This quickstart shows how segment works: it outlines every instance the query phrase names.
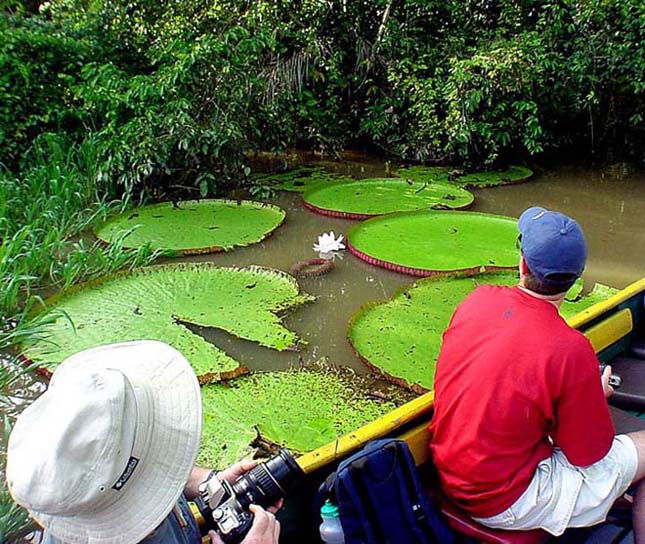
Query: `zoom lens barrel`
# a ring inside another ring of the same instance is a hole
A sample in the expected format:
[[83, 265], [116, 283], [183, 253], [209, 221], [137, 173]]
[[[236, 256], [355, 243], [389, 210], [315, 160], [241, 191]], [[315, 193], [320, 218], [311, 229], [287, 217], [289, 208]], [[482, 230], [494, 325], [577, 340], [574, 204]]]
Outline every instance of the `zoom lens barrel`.
[[234, 493], [242, 507], [246, 509], [251, 504], [257, 504], [263, 507], [267, 507], [273, 504], [279, 499], [285, 496], [286, 491], [294, 482], [298, 478], [305, 474], [291, 455], [286, 450], [281, 449], [278, 454], [265, 462], [258, 465], [238, 479], [232, 486]]

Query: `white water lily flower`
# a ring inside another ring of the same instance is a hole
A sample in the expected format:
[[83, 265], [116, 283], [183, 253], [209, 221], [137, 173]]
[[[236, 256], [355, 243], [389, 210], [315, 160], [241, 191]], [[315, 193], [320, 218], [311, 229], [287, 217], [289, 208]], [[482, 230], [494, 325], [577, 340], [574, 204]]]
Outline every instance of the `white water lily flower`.
[[341, 260], [344, 258], [344, 254], [340, 251], [332, 251], [330, 252], [319, 252], [319, 257], [324, 259], [329, 260], [335, 261], [336, 259]]
[[318, 242], [313, 246], [313, 250], [322, 253], [327, 253], [340, 250], [345, 249], [345, 245], [342, 243], [343, 235], [339, 235], [336, 239], [335, 234], [332, 230], [330, 233], [324, 233], [318, 237]]

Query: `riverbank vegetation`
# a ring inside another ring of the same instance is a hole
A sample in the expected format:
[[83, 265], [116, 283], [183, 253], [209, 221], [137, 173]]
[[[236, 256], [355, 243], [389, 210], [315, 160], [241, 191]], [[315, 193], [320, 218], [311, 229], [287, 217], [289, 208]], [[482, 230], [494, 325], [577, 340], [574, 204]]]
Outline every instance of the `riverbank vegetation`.
[[[103, 247], [82, 234], [93, 221], [143, 201], [167, 200], [178, 194], [192, 198], [225, 195], [230, 189], [253, 188], [249, 160], [257, 151], [280, 153], [297, 146], [333, 155], [338, 149], [358, 147], [390, 155], [402, 161], [447, 165], [498, 167], [552, 151], [599, 159], [644, 162], [645, 153], [645, 4], [640, 0], [478, 0], [247, 1], [55, 0], [0, 0], [0, 332], [10, 334], [1, 347], [11, 348], [20, 337], [38, 328], [27, 317], [44, 292], [154, 260], [158, 255], [149, 247], [127, 251], [120, 237]], [[5, 510], [0, 506], [0, 528], [5, 526]], [[0, 375], [16, 365], [9, 360]]]

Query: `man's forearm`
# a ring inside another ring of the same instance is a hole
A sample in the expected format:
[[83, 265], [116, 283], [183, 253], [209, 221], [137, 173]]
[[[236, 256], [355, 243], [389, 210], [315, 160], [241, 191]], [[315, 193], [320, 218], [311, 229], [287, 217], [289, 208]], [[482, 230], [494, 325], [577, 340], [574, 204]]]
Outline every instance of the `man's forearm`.
[[196, 498], [199, 494], [199, 485], [207, 478], [211, 471], [211, 469], [196, 466], [192, 470], [190, 474], [187, 482], [184, 489], [184, 494], [188, 500], [192, 500]]

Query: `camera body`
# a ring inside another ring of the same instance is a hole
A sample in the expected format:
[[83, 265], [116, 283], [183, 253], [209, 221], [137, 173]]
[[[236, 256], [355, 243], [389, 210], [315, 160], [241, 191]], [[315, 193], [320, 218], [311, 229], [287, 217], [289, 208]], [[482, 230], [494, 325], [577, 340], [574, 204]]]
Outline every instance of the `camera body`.
[[207, 534], [209, 530], [214, 529], [226, 544], [237, 544], [242, 540], [253, 524], [253, 514], [248, 510], [251, 504], [267, 507], [284, 497], [287, 489], [304, 473], [295, 460], [286, 450], [281, 449], [277, 455], [258, 465], [238, 478], [233, 484], [219, 479], [216, 474], [200, 485], [200, 495], [194, 502], [199, 512], [198, 521], [201, 517], [200, 528], [203, 534]]
[[[616, 389], [622, 386], [622, 377], [616, 374], [612, 373], [609, 378], [609, 385]], [[603, 374], [607, 365], [602, 363], [600, 365], [600, 371], [601, 375]]]
[[225, 543], [233, 543], [241, 541], [252, 525], [253, 515], [246, 509], [239, 502], [231, 484], [221, 480], [215, 475], [200, 486], [200, 493], [201, 505], [196, 501], [206, 525], [206, 530], [215, 529]]

